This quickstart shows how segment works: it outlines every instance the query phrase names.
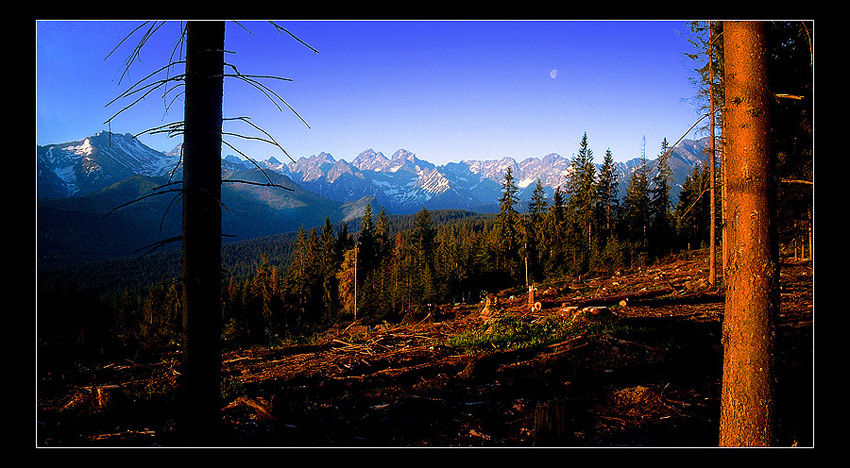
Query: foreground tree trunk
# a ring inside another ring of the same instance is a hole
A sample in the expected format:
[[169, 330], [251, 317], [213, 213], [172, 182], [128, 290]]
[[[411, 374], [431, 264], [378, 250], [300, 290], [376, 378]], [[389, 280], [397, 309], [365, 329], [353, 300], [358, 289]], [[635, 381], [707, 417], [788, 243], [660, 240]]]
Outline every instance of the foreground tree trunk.
[[713, 288], [717, 286], [716, 263], [717, 256], [716, 251], [716, 199], [715, 195], [716, 179], [715, 171], [716, 163], [715, 134], [715, 117], [714, 75], [713, 44], [714, 36], [711, 21], [708, 24], [709, 34], [708, 57], [709, 81], [710, 127], [710, 155], [709, 159], [710, 215], [709, 282]]
[[776, 216], [774, 171], [769, 149], [769, 113], [770, 97], [766, 74], [766, 62], [763, 24], [758, 22], [725, 22], [724, 29], [726, 129], [728, 203], [729, 251], [725, 308], [723, 326], [723, 377], [721, 399], [719, 445], [724, 446], [771, 446], [774, 441], [773, 401], [774, 375], [773, 371], [774, 353], [775, 317], [778, 305], [778, 253], [776, 239]]
[[210, 21], [188, 22], [187, 27], [183, 162], [183, 312], [182, 427], [184, 442], [190, 445], [215, 445], [220, 422], [220, 379], [221, 357], [220, 353], [221, 289], [221, 196], [221, 148], [224, 40], [224, 23]]

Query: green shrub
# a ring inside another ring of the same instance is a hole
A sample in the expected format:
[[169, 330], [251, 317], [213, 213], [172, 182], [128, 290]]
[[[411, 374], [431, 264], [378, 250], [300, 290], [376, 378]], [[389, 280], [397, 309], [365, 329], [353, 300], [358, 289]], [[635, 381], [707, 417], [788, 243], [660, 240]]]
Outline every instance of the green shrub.
[[447, 344], [453, 347], [464, 349], [468, 352], [473, 352], [491, 349], [515, 349], [543, 345], [561, 340], [572, 334], [573, 330], [571, 322], [559, 317], [550, 317], [537, 321], [531, 321], [515, 315], [508, 314], [504, 316], [463, 333], [458, 334], [450, 338]]

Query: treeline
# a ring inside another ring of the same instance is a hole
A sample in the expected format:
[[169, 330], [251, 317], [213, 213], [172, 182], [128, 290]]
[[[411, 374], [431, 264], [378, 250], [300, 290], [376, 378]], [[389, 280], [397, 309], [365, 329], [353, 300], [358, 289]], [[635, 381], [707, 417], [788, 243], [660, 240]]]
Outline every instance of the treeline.
[[[256, 341], [276, 336], [297, 335], [342, 321], [360, 320], [370, 322], [403, 320], [407, 314], [420, 317], [437, 304], [453, 302], [478, 302], [482, 294], [534, 283], [561, 281], [584, 274], [648, 264], [678, 250], [703, 247], [708, 240], [707, 170], [697, 166], [682, 188], [678, 204], [672, 204], [668, 143], [664, 140], [652, 172], [644, 154], [628, 180], [618, 180], [612, 153], [608, 150], [598, 171], [585, 133], [564, 182], [549, 200], [539, 180], [527, 206], [520, 206], [516, 183], [509, 168], [504, 177], [498, 213], [489, 216], [426, 210], [391, 220], [383, 208], [376, 215], [369, 204], [354, 231], [345, 224], [336, 229], [327, 219], [323, 227], [299, 231], [286, 266], [278, 267], [266, 256], [251, 275], [226, 278], [222, 294], [226, 339]], [[626, 184], [625, 197], [618, 198], [620, 183]]]
[[[677, 206], [671, 205], [668, 144], [664, 140], [652, 172], [645, 157], [627, 180], [618, 180], [611, 152], [607, 150], [598, 171], [585, 133], [562, 186], [548, 199], [539, 180], [526, 207], [518, 200], [516, 182], [509, 168], [504, 177], [498, 213], [486, 215], [457, 211], [421, 211], [411, 216], [390, 218], [383, 208], [376, 215], [369, 204], [358, 222], [333, 226], [328, 218], [322, 228], [302, 229], [294, 236], [272, 237], [249, 247], [251, 261], [244, 259], [245, 253], [233, 253], [243, 266], [222, 270], [223, 339], [232, 347], [306, 335], [341, 321], [400, 321], [407, 315], [422, 317], [433, 305], [450, 302], [478, 302], [482, 294], [533, 283], [567, 280], [578, 275], [647, 264], [678, 250], [704, 246], [708, 239], [707, 171], [697, 166], [682, 188]], [[182, 319], [179, 282], [165, 278], [152, 286], [99, 295], [81, 293], [72, 287], [52, 286], [41, 291], [39, 313], [40, 338], [90, 348], [150, 349], [179, 344]], [[621, 182], [627, 185], [622, 200], [617, 196]]]

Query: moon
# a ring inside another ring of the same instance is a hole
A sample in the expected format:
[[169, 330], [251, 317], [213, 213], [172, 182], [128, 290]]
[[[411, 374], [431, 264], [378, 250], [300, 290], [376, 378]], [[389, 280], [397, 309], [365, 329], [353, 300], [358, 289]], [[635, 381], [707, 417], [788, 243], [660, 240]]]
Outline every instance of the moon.
[[554, 79], [557, 77], [558, 73], [559, 72], [555, 69], [554, 69], [549, 72], [549, 76], [553, 79]]

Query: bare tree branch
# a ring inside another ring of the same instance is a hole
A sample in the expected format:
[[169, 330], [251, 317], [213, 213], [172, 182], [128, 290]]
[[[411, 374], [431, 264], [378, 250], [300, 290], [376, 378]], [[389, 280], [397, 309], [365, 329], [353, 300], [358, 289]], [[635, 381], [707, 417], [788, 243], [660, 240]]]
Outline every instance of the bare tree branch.
[[125, 207], [129, 205], [151, 197], [171, 192], [181, 192], [182, 194], [183, 189], [171, 189], [160, 192], [152, 193], [142, 196], [130, 201], [124, 203], [112, 209], [101, 217], [101, 219], [104, 219], [114, 212], [121, 208]]
[[235, 183], [241, 183], [245, 184], [252, 185], [267, 187], [272, 187], [281, 188], [290, 191], [294, 191], [294, 189], [284, 186], [277, 184], [271, 183], [273, 182], [265, 183], [252, 181], [240, 179], [223, 179], [222, 183], [228, 182]]
[[137, 261], [141, 259], [168, 244], [173, 242], [182, 241], [182, 235], [180, 235], [158, 241], [138, 249], [134, 250], [134, 252], [146, 251], [136, 258]]
[[222, 143], [226, 145], [244, 157], [248, 160], [265, 176], [267, 180], [271, 183], [271, 179], [265, 171], [257, 162], [235, 147], [228, 142], [222, 139]]
[[152, 135], [160, 133], [167, 133], [169, 137], [172, 137], [183, 133], [183, 129], [184, 121], [177, 121], [153, 127], [142, 131], [135, 134], [134, 138], [146, 133]]
[[296, 36], [291, 32], [285, 28], [277, 24], [273, 20], [268, 22], [273, 25], [281, 33], [285, 32], [297, 41], [305, 46], [317, 54], [320, 52]]
[[119, 80], [119, 85], [128, 72], [132, 63], [139, 59], [141, 50], [149, 38], [161, 27], [166, 23], [166, 21], [154, 22], [146, 21], [132, 31], [113, 48], [105, 58], [106, 61], [120, 46], [122, 44], [144, 26], [150, 24], [150, 26], [131, 53], [129, 57], [125, 59], [124, 66], [124, 70]]
[[268, 137], [270, 141], [266, 142], [272, 144], [278, 148], [293, 162], [295, 161], [282, 146], [276, 141], [272, 135], [265, 130], [259, 126], [250, 121], [250, 117], [236, 117], [232, 118], [227, 118], [224, 120], [238, 120], [244, 122]]
[[161, 233], [165, 218], [174, 202], [183, 197], [182, 190], [169, 202], [169, 203], [164, 212], [161, 218], [159, 226], [159, 233], [160, 231]]
[[[279, 101], [298, 117], [305, 126], [311, 128], [304, 118], [284, 99], [276, 92], [267, 86], [255, 79], [250, 75], [246, 75], [239, 73], [237, 69], [231, 64], [224, 64], [235, 70], [236, 74], [226, 74], [223, 76], [236, 78], [241, 80], [256, 88], [272, 102], [276, 106], [279, 111], [283, 111], [281, 107], [275, 99]], [[263, 75], [262, 77], [282, 80], [287, 81], [292, 81], [289, 79], [278, 77], [272, 77]]]
[[[183, 80], [183, 74], [178, 76], [160, 80], [144, 87], [142, 89], [152, 86], [152, 87], [134, 101], [114, 114], [106, 121], [103, 123], [108, 123], [115, 119], [120, 114], [132, 107], [156, 90], [156, 89], [170, 81]], [[134, 94], [142, 90], [137, 90], [126, 95]], [[108, 106], [114, 102], [115, 100], [106, 105]]]

